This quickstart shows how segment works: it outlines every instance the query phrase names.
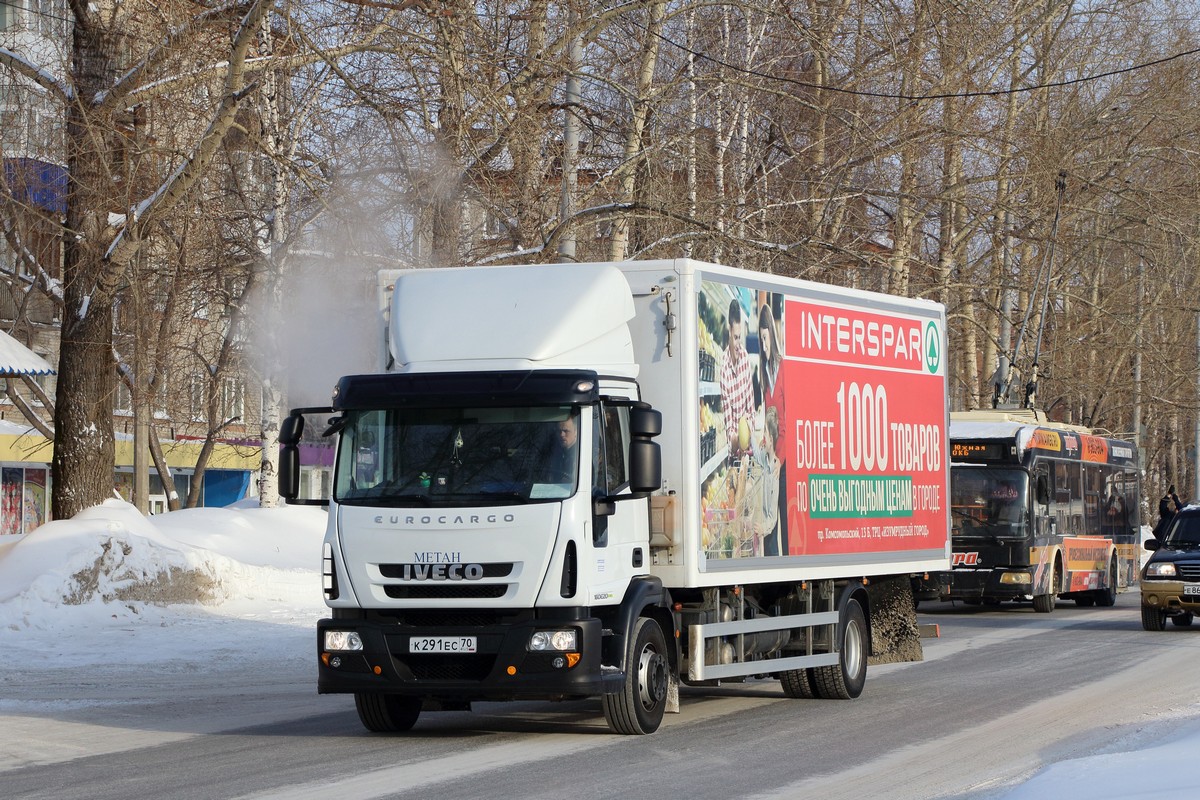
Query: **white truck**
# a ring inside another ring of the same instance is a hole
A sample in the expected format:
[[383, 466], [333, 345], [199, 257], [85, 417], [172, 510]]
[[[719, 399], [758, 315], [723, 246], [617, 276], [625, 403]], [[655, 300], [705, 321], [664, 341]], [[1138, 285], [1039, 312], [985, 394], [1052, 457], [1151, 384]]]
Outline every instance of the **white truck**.
[[321, 433], [337, 442], [331, 497], [328, 529], [324, 543], [324, 598], [332, 613], [318, 623], [319, 693], [353, 693], [362, 724], [377, 733], [411, 729], [422, 710], [461, 709], [481, 700], [601, 698], [608, 725], [619, 734], [651, 734], [678, 704], [678, 686], [772, 677], [789, 697], [853, 698], [863, 690], [868, 660], [920, 660], [921, 654], [910, 580], [949, 568], [946, 341], [945, 311], [941, 305], [684, 260], [387, 271], [380, 276], [385, 357], [378, 373], [341, 377], [329, 408], [294, 410], [281, 427], [281, 494], [297, 503], [305, 415], [323, 414]]

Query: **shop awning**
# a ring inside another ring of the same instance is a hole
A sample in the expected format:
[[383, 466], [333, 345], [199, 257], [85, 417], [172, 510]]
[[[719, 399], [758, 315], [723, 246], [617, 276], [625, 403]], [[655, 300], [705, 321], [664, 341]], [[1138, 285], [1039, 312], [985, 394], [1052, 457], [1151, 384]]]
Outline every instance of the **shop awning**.
[[0, 376], [27, 375], [48, 375], [56, 372], [50, 363], [11, 336], [0, 330]]

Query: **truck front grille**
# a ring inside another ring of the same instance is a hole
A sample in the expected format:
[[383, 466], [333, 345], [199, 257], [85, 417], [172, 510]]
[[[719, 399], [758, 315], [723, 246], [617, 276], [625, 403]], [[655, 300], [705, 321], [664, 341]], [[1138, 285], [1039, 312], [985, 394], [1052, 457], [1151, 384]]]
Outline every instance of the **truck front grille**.
[[[383, 577], [394, 579], [412, 580], [414, 575], [419, 576], [427, 574], [432, 565], [427, 564], [398, 563], [378, 563], [378, 569]], [[503, 578], [512, 574], [514, 566], [513, 562], [499, 562], [474, 565], [481, 568], [480, 577], [487, 579]]]
[[503, 597], [508, 589], [508, 584], [466, 584], [460, 581], [435, 585], [385, 585], [384, 590], [389, 598], [398, 599], [444, 600], [463, 599], [493, 599]]
[[403, 661], [416, 679], [424, 681], [481, 681], [489, 675], [495, 662], [496, 655], [491, 653], [471, 655], [457, 654], [452, 656], [444, 655], [424, 655], [404, 654]]

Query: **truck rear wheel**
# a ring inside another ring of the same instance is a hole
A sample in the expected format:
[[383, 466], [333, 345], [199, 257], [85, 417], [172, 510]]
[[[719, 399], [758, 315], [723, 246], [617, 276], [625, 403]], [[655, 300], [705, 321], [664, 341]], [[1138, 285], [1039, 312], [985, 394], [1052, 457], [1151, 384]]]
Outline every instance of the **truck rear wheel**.
[[669, 680], [668, 672], [670, 668], [664, 635], [658, 623], [652, 619], [644, 617], [638, 619], [629, 637], [625, 666], [625, 681], [621, 692], [603, 695], [602, 702], [606, 720], [613, 732], [630, 735], [652, 734], [660, 725], [665, 711]]
[[813, 699], [817, 697], [813, 682], [812, 668], [793, 669], [780, 672], [780, 681], [785, 694], [790, 698], [805, 699]]
[[415, 724], [423, 707], [421, 698], [374, 693], [355, 693], [355, 704], [361, 723], [370, 731], [380, 733], [408, 732]]
[[851, 600], [845, 605], [840, 626], [841, 639], [838, 664], [813, 668], [811, 676], [817, 696], [824, 699], [851, 699], [860, 696], [865, 684], [868, 653], [868, 638], [865, 617], [860, 604], [855, 600]]

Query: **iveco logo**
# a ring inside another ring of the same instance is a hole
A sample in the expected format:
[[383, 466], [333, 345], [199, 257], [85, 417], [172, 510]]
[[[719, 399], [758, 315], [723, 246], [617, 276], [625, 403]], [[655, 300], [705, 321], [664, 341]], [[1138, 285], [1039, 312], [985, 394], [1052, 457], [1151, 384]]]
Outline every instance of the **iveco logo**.
[[484, 567], [480, 564], [445, 563], [427, 564], [402, 564], [402, 579], [410, 581], [420, 581], [429, 580], [438, 581], [481, 580], [484, 575]]

